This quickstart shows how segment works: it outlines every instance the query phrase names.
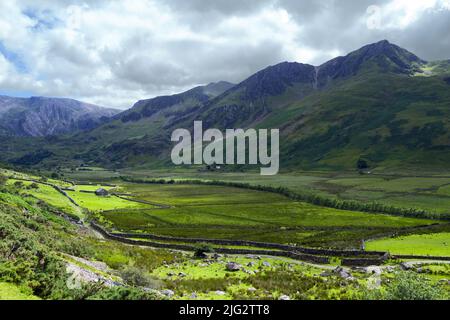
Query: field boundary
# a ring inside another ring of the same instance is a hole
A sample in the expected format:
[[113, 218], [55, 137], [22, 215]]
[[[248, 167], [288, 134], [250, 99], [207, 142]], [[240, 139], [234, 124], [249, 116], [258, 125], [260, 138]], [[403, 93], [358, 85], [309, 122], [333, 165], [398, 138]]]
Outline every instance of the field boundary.
[[76, 206], [81, 208], [81, 206], [72, 198], [64, 191], [64, 189], [59, 187], [59, 186], [43, 181], [41, 181], [33, 179], [27, 179], [23, 178], [13, 177], [14, 180], [24, 181], [31, 182], [48, 186], [54, 188], [54, 189], [65, 197], [72, 203]]
[[162, 184], [207, 185], [231, 187], [259, 191], [275, 193], [285, 196], [294, 201], [298, 201], [325, 207], [343, 210], [364, 212], [378, 214], [383, 214], [413, 218], [418, 218], [436, 220], [450, 221], [450, 213], [445, 213], [439, 214], [420, 209], [410, 208], [403, 208], [385, 205], [377, 202], [363, 203], [359, 201], [349, 200], [339, 200], [316, 195], [301, 194], [284, 187], [275, 187], [264, 185], [253, 185], [248, 183], [234, 182], [229, 182], [221, 180], [205, 180], [187, 179], [183, 180], [165, 179], [139, 179], [122, 176], [119, 178], [126, 182], [149, 184]]
[[179, 237], [163, 236], [150, 234], [126, 233], [113, 232], [110, 234], [124, 238], [146, 239], [158, 241], [168, 241], [190, 243], [203, 243], [219, 245], [244, 246], [248, 246], [274, 249], [299, 252], [304, 254], [321, 255], [325, 255], [339, 257], [375, 256], [384, 256], [387, 252], [377, 251], [351, 250], [345, 250], [323, 249], [302, 247], [272, 243], [261, 242], [242, 240], [211, 239], [205, 238], [191, 238]]
[[[192, 243], [206, 243], [222, 245], [253, 246], [269, 249], [278, 249], [278, 251], [250, 249], [214, 248], [214, 252], [224, 254], [242, 254], [257, 255], [280, 256], [291, 258], [296, 260], [321, 264], [329, 264], [333, 257], [337, 257], [342, 258], [341, 263], [346, 266], [358, 266], [381, 265], [389, 258], [389, 254], [385, 252], [349, 251], [322, 249], [312, 249], [276, 244], [234, 240], [202, 239], [177, 238], [158, 236], [154, 235], [146, 239], [165, 241], [174, 241], [178, 239], [179, 242]], [[195, 251], [197, 247], [184, 244], [164, 243], [131, 239], [138, 235], [134, 234], [114, 233], [109, 232], [99, 225], [92, 221], [91, 225], [93, 229], [101, 234], [108, 239], [118, 241], [126, 244], [176, 250], [189, 251]]]

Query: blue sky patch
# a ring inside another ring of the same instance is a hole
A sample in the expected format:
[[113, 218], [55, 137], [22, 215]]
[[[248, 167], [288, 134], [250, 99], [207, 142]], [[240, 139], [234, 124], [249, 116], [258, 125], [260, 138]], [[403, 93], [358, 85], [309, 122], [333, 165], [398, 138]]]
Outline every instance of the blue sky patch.
[[22, 13], [31, 19], [36, 23], [31, 29], [38, 32], [50, 29], [53, 29], [59, 22], [60, 24], [60, 20], [58, 19], [48, 10], [39, 11], [31, 9], [27, 9], [22, 11]]
[[25, 64], [20, 56], [14, 52], [7, 49], [2, 41], [0, 41], [0, 54], [1, 54], [9, 61], [13, 64], [18, 72], [23, 73], [27, 73], [28, 70], [26, 64]]

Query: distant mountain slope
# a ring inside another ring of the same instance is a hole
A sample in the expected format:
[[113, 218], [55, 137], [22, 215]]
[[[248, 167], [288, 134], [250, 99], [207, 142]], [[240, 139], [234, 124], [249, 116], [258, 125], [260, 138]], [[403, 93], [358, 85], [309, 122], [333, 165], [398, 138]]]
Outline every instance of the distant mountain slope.
[[[14, 144], [21, 147], [19, 154], [5, 144], [2, 158], [10, 161], [27, 155], [34, 159], [44, 158], [38, 165], [54, 163], [93, 163], [113, 167], [149, 167], [170, 165], [171, 134], [174, 129], [183, 128], [192, 129], [194, 120], [202, 120], [205, 128], [279, 128], [281, 132], [281, 168], [355, 169], [358, 160], [364, 160], [370, 167], [389, 168], [429, 168], [433, 170], [449, 169], [450, 149], [450, 61], [426, 62], [408, 51], [386, 41], [381, 41], [364, 47], [345, 56], [336, 58], [319, 66], [314, 66], [292, 62], [285, 62], [262, 70], [237, 85], [221, 83], [193, 89], [181, 94], [140, 101], [131, 109], [116, 116], [109, 122], [89, 132], [83, 132], [71, 137], [44, 142], [48, 152], [38, 157], [29, 149], [29, 141]], [[41, 142], [35, 142], [32, 146], [38, 146]]]
[[162, 96], [150, 99], [138, 101], [131, 109], [115, 116], [113, 120], [87, 133], [81, 133], [73, 137], [71, 141], [76, 141], [81, 145], [85, 145], [90, 147], [79, 156], [93, 162], [101, 157], [112, 164], [121, 165], [124, 159], [142, 156], [141, 162], [148, 162], [150, 158], [159, 156], [161, 151], [167, 149], [170, 143], [170, 136], [168, 140], [164, 128], [167, 124], [195, 111], [211, 99], [223, 93], [235, 85], [230, 83], [223, 81], [197, 87], [182, 93], [169, 96]]
[[138, 101], [131, 109], [124, 112], [117, 117], [123, 122], [135, 122], [145, 118], [151, 118], [162, 113], [166, 116], [170, 116], [173, 114], [178, 114], [188, 111], [194, 110], [210, 100], [232, 88], [235, 85], [224, 81], [215, 83], [211, 83], [206, 86], [200, 86], [179, 94], [167, 96], [162, 96], [150, 99]]
[[16, 98], [4, 96], [0, 96], [0, 132], [7, 135], [20, 136], [42, 136], [55, 135], [69, 133], [81, 130], [89, 130], [105, 122], [112, 116], [118, 113], [118, 110], [104, 108], [70, 99], [37, 97], [25, 98]]

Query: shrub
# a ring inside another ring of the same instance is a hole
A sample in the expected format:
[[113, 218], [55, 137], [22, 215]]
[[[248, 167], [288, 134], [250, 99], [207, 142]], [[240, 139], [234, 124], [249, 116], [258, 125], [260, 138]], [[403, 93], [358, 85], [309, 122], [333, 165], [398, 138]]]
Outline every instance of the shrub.
[[368, 169], [369, 167], [369, 166], [366, 160], [362, 159], [359, 159], [357, 163], [357, 167], [359, 170]]
[[395, 279], [389, 286], [386, 291], [386, 300], [440, 300], [445, 299], [445, 293], [441, 287], [432, 284], [428, 281], [424, 277], [413, 272], [398, 272]]
[[444, 300], [448, 298], [446, 293], [442, 287], [433, 284], [423, 276], [411, 271], [407, 272], [404, 271], [395, 273], [395, 278], [390, 282], [384, 290], [373, 290], [364, 292], [362, 298], [365, 300]]
[[99, 291], [95, 294], [89, 297], [88, 300], [135, 300], [133, 301], [140, 300], [156, 300], [157, 298], [154, 293], [146, 292], [140, 289], [128, 287], [113, 287], [111, 288], [105, 288]]
[[214, 248], [210, 245], [205, 243], [200, 243], [202, 244], [198, 244], [195, 246], [194, 257], [199, 258], [204, 258], [206, 255], [206, 253], [212, 253], [214, 252]]
[[153, 288], [154, 289], [159, 288], [161, 285], [158, 281], [150, 277], [141, 270], [135, 267], [126, 267], [125, 269], [120, 272], [120, 275], [123, 280], [129, 285], [139, 287]]
[[0, 186], [4, 186], [6, 183], [8, 179], [7, 177], [2, 174], [0, 174]]
[[22, 188], [24, 184], [23, 183], [22, 181], [18, 181], [14, 182], [14, 187], [17, 188]]
[[39, 185], [38, 184], [33, 182], [29, 187], [31, 189], [39, 189]]

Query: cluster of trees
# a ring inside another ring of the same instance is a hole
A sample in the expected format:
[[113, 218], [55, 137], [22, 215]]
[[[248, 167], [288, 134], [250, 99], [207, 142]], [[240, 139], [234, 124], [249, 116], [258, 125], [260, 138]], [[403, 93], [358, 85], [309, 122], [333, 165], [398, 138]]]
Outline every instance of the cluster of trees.
[[402, 208], [383, 204], [376, 202], [365, 203], [357, 201], [333, 199], [322, 196], [310, 194], [302, 194], [292, 191], [285, 187], [279, 187], [259, 185], [254, 185], [246, 183], [221, 181], [219, 180], [184, 180], [162, 179], [138, 179], [123, 177], [121, 178], [125, 181], [140, 183], [161, 184], [188, 184], [211, 185], [231, 187], [262, 191], [271, 192], [283, 195], [293, 200], [305, 202], [321, 206], [344, 210], [359, 211], [373, 213], [381, 213], [385, 214], [409, 217], [445, 220], [450, 220], [450, 214], [439, 214], [420, 209], [412, 208]]

